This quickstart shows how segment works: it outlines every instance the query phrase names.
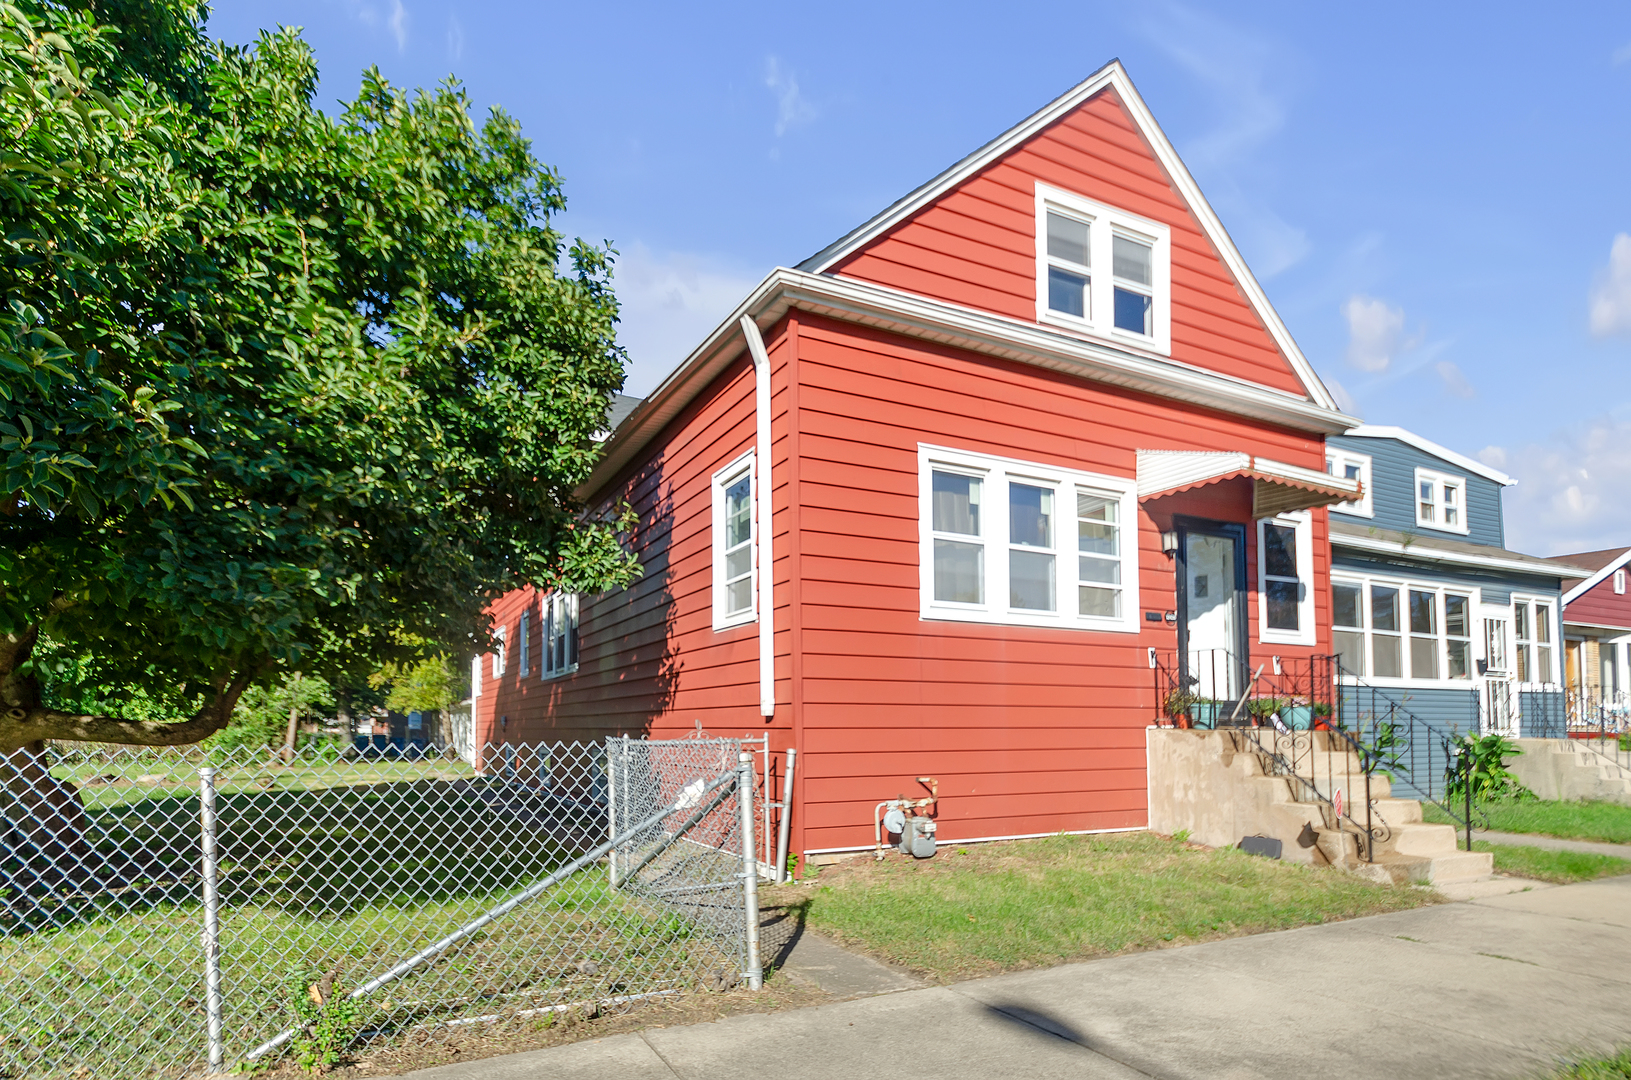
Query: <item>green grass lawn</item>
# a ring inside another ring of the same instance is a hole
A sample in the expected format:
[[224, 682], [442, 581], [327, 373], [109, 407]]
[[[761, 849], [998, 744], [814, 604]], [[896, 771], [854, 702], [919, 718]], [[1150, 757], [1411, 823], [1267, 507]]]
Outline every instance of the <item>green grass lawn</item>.
[[1103, 955], [1339, 920], [1418, 906], [1437, 900], [1429, 890], [1373, 884], [1346, 874], [1250, 856], [1234, 850], [1204, 850], [1143, 832], [1119, 835], [1071, 836], [943, 848], [934, 859], [918, 862], [892, 854], [882, 864], [865, 857], [824, 869], [815, 885], [764, 890], [765, 903], [789, 906], [814, 930], [930, 977], [943, 980], [1049, 965]]
[[1611, 1057], [1586, 1059], [1572, 1064], [1552, 1074], [1552, 1080], [1631, 1080], [1631, 1050], [1627, 1050]]
[[1631, 860], [1590, 853], [1552, 850], [1529, 846], [1494, 844], [1483, 841], [1474, 841], [1474, 851], [1494, 853], [1495, 872], [1560, 884], [1568, 884], [1631, 873]]
[[[1631, 844], [1631, 807], [1607, 802], [1585, 801], [1503, 801], [1481, 804], [1474, 809], [1487, 815], [1489, 828], [1495, 831], [1541, 834], [1569, 839]], [[1454, 823], [1435, 804], [1423, 802], [1424, 819], [1431, 822]], [[1482, 821], [1475, 818], [1475, 828], [1482, 827]]]

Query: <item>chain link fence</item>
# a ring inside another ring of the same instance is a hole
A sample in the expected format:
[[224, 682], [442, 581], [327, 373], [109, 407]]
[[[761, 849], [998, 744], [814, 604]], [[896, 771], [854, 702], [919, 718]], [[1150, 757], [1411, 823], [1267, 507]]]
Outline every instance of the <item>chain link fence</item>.
[[474, 765], [454, 755], [382, 754], [329, 745], [308, 747], [287, 760], [261, 749], [148, 751], [69, 744], [0, 762], [0, 1078], [192, 1076], [290, 1056], [302, 1062], [357, 1046], [414, 1045], [575, 1010], [615, 1011], [656, 996], [758, 981], [754, 770], [734, 740], [689, 739], [666, 742], [615, 739], [603, 744], [503, 744], [476, 748]]

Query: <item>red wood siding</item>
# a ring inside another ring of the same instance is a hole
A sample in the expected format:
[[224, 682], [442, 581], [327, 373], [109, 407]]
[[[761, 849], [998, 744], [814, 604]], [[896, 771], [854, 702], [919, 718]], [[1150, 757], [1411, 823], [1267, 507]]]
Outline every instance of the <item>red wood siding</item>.
[[[804, 315], [798, 334], [799, 554], [803, 778], [794, 825], [800, 851], [869, 844], [873, 803], [916, 790], [915, 776], [934, 775], [941, 783], [940, 827], [945, 840], [1140, 826], [1146, 822], [1145, 735], [1156, 701], [1147, 648], [1174, 649], [1175, 630], [1162, 623], [1136, 635], [929, 621], [920, 618], [918, 555], [918, 444], [927, 443], [1093, 472], [1133, 477], [1136, 449], [1244, 450], [1308, 467], [1324, 467], [1320, 440], [887, 334]], [[1160, 552], [1159, 533], [1175, 512], [1248, 523], [1251, 513], [1249, 485], [1236, 481], [1146, 503], [1139, 520], [1141, 611], [1175, 607], [1174, 564]], [[1315, 514], [1315, 581], [1328, 579], [1324, 513]], [[1316, 588], [1320, 644], [1328, 649], [1328, 599]], [[1277, 645], [1252, 661], [1315, 651]], [[1254, 571], [1249, 591], [1252, 640], [1256, 640], [1257, 600]], [[1256, 531], [1250, 530], [1249, 564], [1255, 569]]]
[[1613, 590], [1613, 573], [1566, 606], [1564, 617], [1565, 622], [1589, 625], [1631, 629], [1631, 590], [1624, 594], [1615, 594]]
[[1039, 181], [1168, 225], [1172, 236], [1172, 359], [1302, 395], [1304, 388], [1112, 90], [1106, 90], [834, 268], [836, 273], [1027, 321], [1036, 319], [1035, 186]]
[[[786, 514], [777, 518], [777, 724], [767, 724], [758, 711], [758, 630], [754, 622], [715, 632], [712, 623], [711, 476], [754, 447], [754, 375], [745, 355], [718, 377], [652, 444], [652, 453], [604, 492], [603, 505], [628, 499], [640, 517], [631, 545], [646, 571], [630, 588], [581, 599], [579, 668], [573, 673], [552, 679], [520, 676], [513, 643], [508, 671], [495, 692], [485, 687], [475, 712], [477, 740], [596, 739], [613, 734], [674, 738], [701, 729], [719, 736], [757, 735], [774, 725], [779, 745], [787, 743], [789, 689]], [[781, 337], [772, 340], [772, 452], [776, 507], [787, 503], [787, 346]], [[505, 625], [514, 643], [520, 610], [532, 595], [519, 591], [502, 598], [492, 609], [496, 623]], [[535, 613], [533, 655], [539, 648]]]

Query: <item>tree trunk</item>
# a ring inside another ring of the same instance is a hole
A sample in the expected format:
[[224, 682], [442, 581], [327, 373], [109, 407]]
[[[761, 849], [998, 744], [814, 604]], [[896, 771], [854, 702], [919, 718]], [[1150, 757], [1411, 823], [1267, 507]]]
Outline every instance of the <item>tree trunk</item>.
[[282, 755], [282, 760], [286, 765], [294, 759], [298, 734], [298, 695], [300, 676], [297, 671], [291, 678], [291, 699], [288, 722]]

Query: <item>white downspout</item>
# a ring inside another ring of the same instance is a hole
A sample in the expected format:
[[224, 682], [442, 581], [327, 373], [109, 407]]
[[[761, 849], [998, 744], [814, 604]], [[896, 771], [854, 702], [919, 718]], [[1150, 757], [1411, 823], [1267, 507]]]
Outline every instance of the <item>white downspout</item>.
[[740, 324], [753, 362], [755, 377], [755, 427], [754, 490], [757, 514], [756, 591], [758, 599], [759, 682], [760, 712], [766, 719], [774, 716], [774, 615], [773, 588], [774, 570], [772, 541], [771, 396], [769, 359], [759, 328], [751, 316], [743, 315]]

